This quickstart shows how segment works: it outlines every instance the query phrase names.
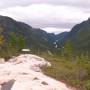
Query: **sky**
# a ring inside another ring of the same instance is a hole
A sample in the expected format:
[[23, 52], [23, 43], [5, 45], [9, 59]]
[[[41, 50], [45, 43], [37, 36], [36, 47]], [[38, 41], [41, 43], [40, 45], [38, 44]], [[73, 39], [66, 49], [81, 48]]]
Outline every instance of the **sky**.
[[48, 32], [53, 33], [58, 33], [66, 31], [70, 31], [73, 26], [83, 21], [88, 19], [90, 16], [90, 0], [0, 0], [0, 15], [8, 16], [14, 18], [15, 20], [24, 22], [32, 26], [32, 27], [39, 28], [40, 28]]

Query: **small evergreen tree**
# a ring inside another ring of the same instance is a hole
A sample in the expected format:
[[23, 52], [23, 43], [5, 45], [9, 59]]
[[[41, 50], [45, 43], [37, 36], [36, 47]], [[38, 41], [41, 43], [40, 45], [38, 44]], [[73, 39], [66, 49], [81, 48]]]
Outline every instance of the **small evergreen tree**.
[[73, 50], [72, 43], [69, 39], [64, 45], [64, 47], [62, 49], [62, 53], [64, 57], [68, 60], [72, 59], [73, 54]]
[[19, 35], [17, 38], [17, 35], [14, 33], [9, 33], [9, 40], [7, 44], [7, 51], [11, 54], [16, 54], [20, 52], [25, 46], [25, 41], [23, 37], [24, 36]]
[[4, 28], [0, 27], [0, 51], [4, 43], [4, 36], [2, 35], [3, 29]]

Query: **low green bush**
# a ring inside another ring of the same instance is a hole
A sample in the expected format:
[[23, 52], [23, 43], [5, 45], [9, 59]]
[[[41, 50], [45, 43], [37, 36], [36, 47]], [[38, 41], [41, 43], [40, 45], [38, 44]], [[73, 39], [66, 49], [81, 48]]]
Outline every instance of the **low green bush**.
[[42, 54], [42, 57], [46, 58], [52, 65], [51, 67], [43, 67], [43, 69], [42, 69], [45, 74], [54, 78], [61, 81], [66, 83], [66, 84], [74, 87], [80, 90], [90, 90], [90, 62], [89, 60], [85, 60], [85, 58], [79, 58], [79, 57], [74, 60], [67, 60], [63, 58], [63, 59], [57, 56], [48, 56], [44, 55], [44, 57]]

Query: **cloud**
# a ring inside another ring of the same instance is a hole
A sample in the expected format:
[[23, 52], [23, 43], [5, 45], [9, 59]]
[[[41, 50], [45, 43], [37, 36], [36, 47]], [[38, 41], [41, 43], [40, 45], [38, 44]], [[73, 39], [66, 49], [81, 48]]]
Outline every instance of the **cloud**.
[[12, 17], [18, 20], [25, 21], [25, 22], [30, 24], [34, 26], [35, 27], [49, 27], [53, 26], [56, 27], [69, 28], [76, 23], [77, 23], [86, 19], [90, 16], [90, 13], [84, 13], [83, 10], [77, 9], [73, 7], [63, 6], [56, 5], [55, 7], [55, 5], [43, 4], [32, 4], [34, 5], [30, 5], [25, 7], [18, 6], [20, 7], [11, 7], [13, 8], [2, 9], [0, 12], [0, 14], [4, 14]]
[[0, 0], [0, 4], [1, 2], [0, 6], [4, 8], [5, 7], [18, 6], [23, 6], [27, 5], [25, 6], [32, 4], [42, 4], [42, 3], [46, 4], [59, 5], [67, 5], [71, 6], [82, 7], [87, 8], [85, 7], [90, 7], [90, 0]]
[[70, 29], [68, 27], [67, 29], [61, 28], [55, 28], [51, 27], [47, 27], [45, 28], [41, 28], [44, 30], [50, 33], [55, 33], [56, 34], [61, 32], [70, 31]]
[[84, 20], [88, 19], [88, 18], [90, 15], [90, 8], [89, 10], [90, 4], [90, 0], [87, 0], [87, 2], [86, 4], [86, 0], [65, 0], [67, 1], [63, 0], [17, 0], [19, 1], [15, 0], [10, 0], [12, 1], [6, 0], [0, 0], [0, 15], [10, 16], [11, 17], [19, 21], [21, 21], [25, 22], [30, 25], [34, 27], [41, 28], [47, 28], [44, 30], [48, 29], [47, 30], [51, 31], [51, 29], [56, 30], [56, 32], [59, 31], [61, 32], [61, 30], [70, 30], [74, 25], [83, 21]]

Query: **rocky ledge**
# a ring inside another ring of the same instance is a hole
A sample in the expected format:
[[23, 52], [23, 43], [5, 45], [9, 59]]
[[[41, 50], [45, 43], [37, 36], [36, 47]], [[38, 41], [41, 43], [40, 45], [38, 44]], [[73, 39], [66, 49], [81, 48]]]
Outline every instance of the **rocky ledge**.
[[0, 63], [0, 90], [73, 90], [69, 88], [65, 85], [65, 84], [61, 82], [47, 76], [43, 74], [40, 68], [43, 66], [51, 66], [51, 64], [44, 59], [35, 55], [29, 54], [22, 54], [22, 55], [15, 57], [11, 58], [8, 62], [4, 62]]

